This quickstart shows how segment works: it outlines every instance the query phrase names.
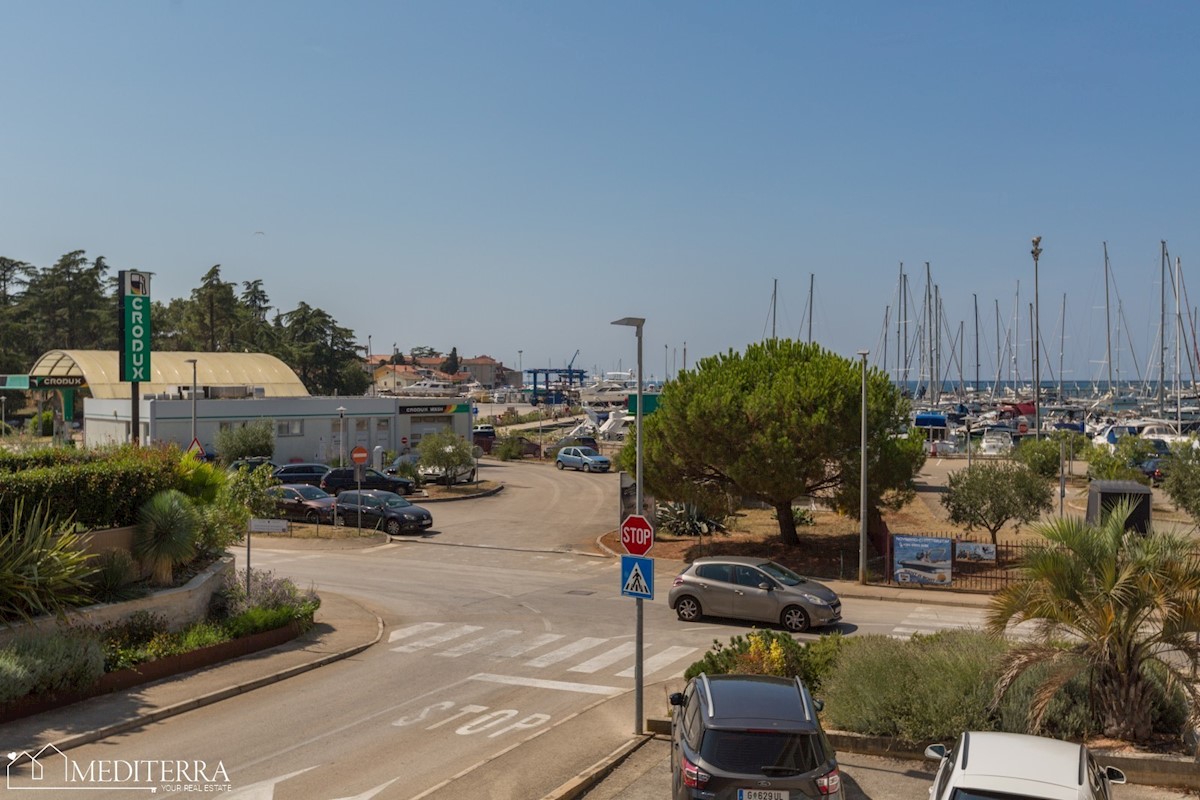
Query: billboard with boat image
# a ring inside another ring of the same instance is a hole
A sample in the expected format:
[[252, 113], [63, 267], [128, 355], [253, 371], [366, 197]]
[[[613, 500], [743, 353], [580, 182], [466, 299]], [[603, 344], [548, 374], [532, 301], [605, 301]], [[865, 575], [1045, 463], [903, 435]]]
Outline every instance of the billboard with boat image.
[[952, 539], [928, 536], [894, 535], [892, 539], [893, 555], [893, 579], [899, 584], [914, 584], [948, 586], [952, 583]]

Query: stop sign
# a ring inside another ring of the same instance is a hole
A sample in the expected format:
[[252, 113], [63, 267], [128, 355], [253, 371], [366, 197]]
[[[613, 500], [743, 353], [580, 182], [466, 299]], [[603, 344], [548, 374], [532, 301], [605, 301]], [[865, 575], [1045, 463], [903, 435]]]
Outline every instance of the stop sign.
[[632, 555], [643, 556], [653, 547], [654, 537], [653, 528], [648, 520], [643, 516], [634, 514], [627, 517], [621, 525], [621, 542], [626, 551]]
[[366, 464], [369, 456], [368, 452], [363, 446], [356, 446], [351, 453], [351, 457], [354, 464]]

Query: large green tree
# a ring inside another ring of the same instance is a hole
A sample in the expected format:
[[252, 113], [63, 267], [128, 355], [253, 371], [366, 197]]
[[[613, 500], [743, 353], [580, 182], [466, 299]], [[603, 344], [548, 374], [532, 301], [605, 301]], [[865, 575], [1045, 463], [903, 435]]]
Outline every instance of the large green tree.
[[996, 595], [988, 612], [988, 628], [1001, 635], [1014, 623], [1032, 622], [1034, 639], [1012, 650], [996, 690], [999, 698], [1023, 672], [1041, 664], [1047, 668], [1031, 706], [1031, 720], [1036, 728], [1054, 696], [1076, 675], [1085, 670], [1090, 677], [1106, 735], [1137, 742], [1149, 740], [1153, 729], [1157, 675], [1165, 681], [1167, 693], [1181, 692], [1188, 698], [1192, 725], [1200, 721], [1200, 691], [1193, 678], [1200, 663], [1200, 552], [1192, 537], [1154, 529], [1145, 535], [1125, 530], [1129, 507], [1113, 511], [1099, 527], [1077, 518], [1057, 519], [1034, 527], [1045, 539], [1023, 558], [1022, 579]]
[[941, 501], [953, 523], [963, 525], [968, 529], [983, 528], [990, 533], [992, 544], [996, 543], [999, 530], [1010, 521], [1027, 524], [1038, 519], [1042, 512], [1052, 510], [1052, 490], [1047, 480], [1023, 464], [1007, 462], [979, 463], [971, 467], [950, 473], [947, 490]]
[[[861, 391], [861, 365], [812, 344], [788, 340], [771, 340], [749, 346], [745, 353], [728, 353], [701, 360], [694, 371], [684, 372], [665, 385], [656, 411], [644, 418], [644, 484], [657, 498], [693, 503], [718, 512], [729, 496], [749, 496], [775, 508], [783, 543], [799, 545], [791, 506], [801, 496], [825, 497], [836, 509], [857, 518], [859, 510]], [[899, 507], [914, 495], [913, 478], [925, 460], [921, 440], [897, 434], [907, 421], [910, 406], [881, 371], [867, 371], [868, 472], [868, 521], [872, 529], [882, 529], [881, 509]], [[621, 465], [631, 470], [634, 448], [624, 448]]]

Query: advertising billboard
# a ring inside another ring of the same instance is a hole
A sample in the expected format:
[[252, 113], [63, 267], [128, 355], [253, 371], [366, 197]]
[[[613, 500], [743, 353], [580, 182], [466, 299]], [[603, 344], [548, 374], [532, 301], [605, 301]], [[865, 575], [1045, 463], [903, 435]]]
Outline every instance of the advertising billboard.
[[902, 584], [923, 584], [949, 586], [952, 581], [952, 564], [951, 560], [953, 543], [952, 539], [926, 536], [894, 535], [892, 539], [893, 545], [893, 576], [895, 581]]
[[119, 338], [121, 345], [119, 363], [120, 380], [127, 382], [150, 381], [151, 324], [150, 319], [150, 273], [122, 270], [118, 277], [120, 299]]

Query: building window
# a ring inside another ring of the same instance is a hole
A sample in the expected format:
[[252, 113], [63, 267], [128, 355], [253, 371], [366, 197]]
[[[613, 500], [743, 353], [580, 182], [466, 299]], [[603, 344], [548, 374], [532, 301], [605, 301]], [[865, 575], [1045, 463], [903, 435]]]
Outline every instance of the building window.
[[277, 422], [276, 436], [280, 437], [293, 436], [303, 436], [304, 432], [303, 427], [303, 420], [281, 420]]

